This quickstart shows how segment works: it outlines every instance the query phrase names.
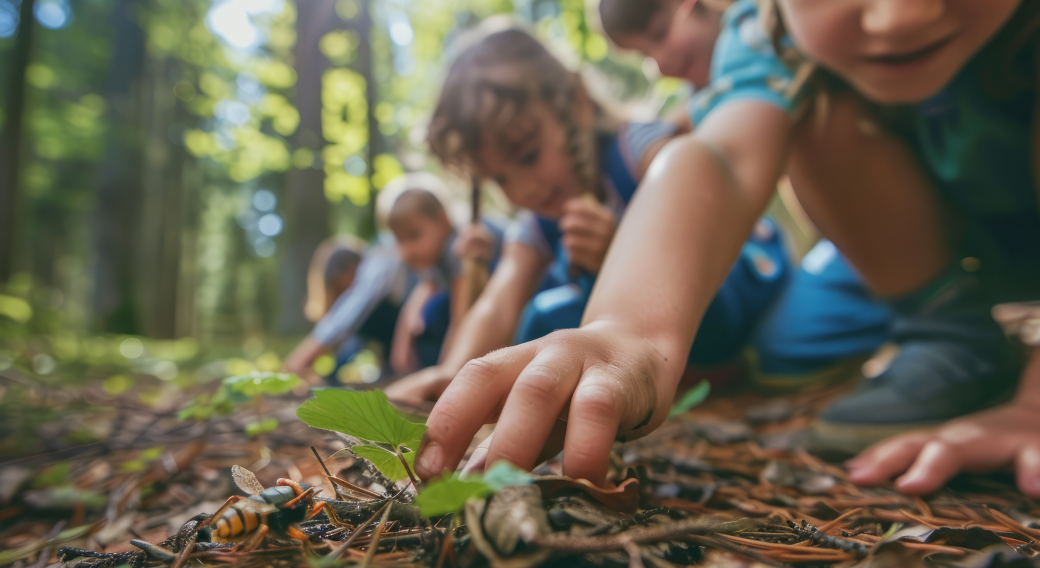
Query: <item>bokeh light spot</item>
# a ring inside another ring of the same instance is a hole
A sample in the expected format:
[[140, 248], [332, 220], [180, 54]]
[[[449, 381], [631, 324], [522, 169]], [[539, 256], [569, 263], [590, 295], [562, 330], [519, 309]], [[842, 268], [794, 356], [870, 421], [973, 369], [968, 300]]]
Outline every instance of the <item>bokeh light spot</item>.
[[129, 359], [134, 359], [140, 357], [144, 352], [144, 345], [138, 338], [127, 338], [120, 343], [119, 350], [120, 354]]

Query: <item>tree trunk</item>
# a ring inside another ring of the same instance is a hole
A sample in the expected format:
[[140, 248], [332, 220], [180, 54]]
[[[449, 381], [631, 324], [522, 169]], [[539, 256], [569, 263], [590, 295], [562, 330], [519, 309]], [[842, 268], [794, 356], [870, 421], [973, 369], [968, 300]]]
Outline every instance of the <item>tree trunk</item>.
[[360, 38], [357, 53], [356, 71], [366, 80], [366, 88], [368, 135], [367, 158], [370, 187], [370, 199], [365, 211], [358, 223], [358, 235], [367, 240], [376, 234], [375, 217], [376, 188], [371, 184], [375, 158], [381, 151], [381, 135], [375, 115], [375, 108], [378, 102], [378, 91], [374, 73], [374, 61], [372, 45], [372, 33], [371, 0], [358, 0], [359, 12], [355, 19], [356, 29]]
[[150, 95], [144, 111], [145, 147], [145, 167], [143, 179], [143, 202], [134, 277], [137, 290], [135, 296], [141, 307], [141, 322], [143, 330], [151, 337], [173, 338], [176, 333], [176, 305], [181, 256], [182, 202], [182, 184], [185, 152], [182, 146], [170, 144], [167, 134], [169, 127], [176, 121], [178, 105], [173, 95], [174, 78], [178, 75], [178, 64], [175, 60], [150, 58], [146, 63], [147, 91]]
[[138, 312], [133, 293], [135, 256], [143, 189], [141, 164], [144, 160], [141, 115], [141, 82], [144, 66], [145, 41], [144, 32], [133, 19], [133, 10], [142, 0], [117, 0], [111, 13], [114, 38], [109, 75], [104, 86], [105, 99], [109, 102], [108, 117], [112, 130], [106, 141], [107, 146], [97, 174], [97, 199], [93, 216], [94, 280], [93, 317], [102, 330], [118, 333], [139, 333]]
[[25, 94], [25, 73], [30, 57], [34, 24], [34, 0], [22, 0], [18, 30], [11, 55], [9, 85], [4, 111], [5, 115], [2, 133], [0, 133], [0, 283], [7, 281], [15, 271], [15, 263], [20, 181], [19, 175], [21, 140]]
[[[306, 275], [312, 254], [322, 240], [331, 234], [330, 207], [324, 195], [324, 175], [319, 159], [314, 167], [303, 169], [294, 168], [287, 174], [285, 198], [286, 245], [279, 277], [279, 305], [278, 330], [284, 333], [304, 333], [310, 328], [302, 312], [306, 293]], [[322, 103], [321, 99], [322, 73], [330, 64], [318, 47], [319, 41], [325, 33], [345, 26], [336, 13], [334, 0], [304, 0], [297, 3], [297, 42], [294, 53], [297, 76], [295, 103], [300, 115], [300, 125], [292, 141], [293, 149], [308, 148], [318, 156], [323, 145], [321, 122]]]

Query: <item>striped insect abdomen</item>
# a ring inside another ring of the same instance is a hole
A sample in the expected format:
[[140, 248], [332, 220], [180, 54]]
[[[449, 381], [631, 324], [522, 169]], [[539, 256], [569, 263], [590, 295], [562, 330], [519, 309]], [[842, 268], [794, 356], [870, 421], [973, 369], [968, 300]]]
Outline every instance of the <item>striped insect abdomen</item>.
[[212, 538], [218, 542], [225, 542], [237, 539], [252, 532], [258, 528], [261, 522], [260, 515], [240, 504], [237, 503], [227, 509], [216, 522]]

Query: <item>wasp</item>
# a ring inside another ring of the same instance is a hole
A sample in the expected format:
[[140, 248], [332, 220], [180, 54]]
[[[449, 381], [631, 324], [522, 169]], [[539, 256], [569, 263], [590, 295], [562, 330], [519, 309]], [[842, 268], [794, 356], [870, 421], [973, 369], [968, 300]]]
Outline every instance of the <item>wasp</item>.
[[270, 530], [299, 540], [307, 540], [309, 536], [292, 526], [314, 516], [324, 509], [325, 502], [314, 498], [321, 489], [287, 479], [278, 479], [276, 486], [264, 489], [253, 473], [236, 465], [231, 467], [234, 483], [250, 497], [231, 496], [206, 523], [212, 525], [211, 539], [216, 542], [237, 542], [247, 537], [258, 543]]

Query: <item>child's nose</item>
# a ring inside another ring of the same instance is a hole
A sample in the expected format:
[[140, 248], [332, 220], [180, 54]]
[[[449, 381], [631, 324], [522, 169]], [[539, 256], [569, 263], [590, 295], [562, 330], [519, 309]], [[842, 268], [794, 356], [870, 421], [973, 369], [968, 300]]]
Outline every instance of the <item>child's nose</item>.
[[946, 0], [868, 0], [862, 14], [862, 27], [867, 34], [885, 36], [902, 34], [915, 31], [938, 20], [945, 12]]

